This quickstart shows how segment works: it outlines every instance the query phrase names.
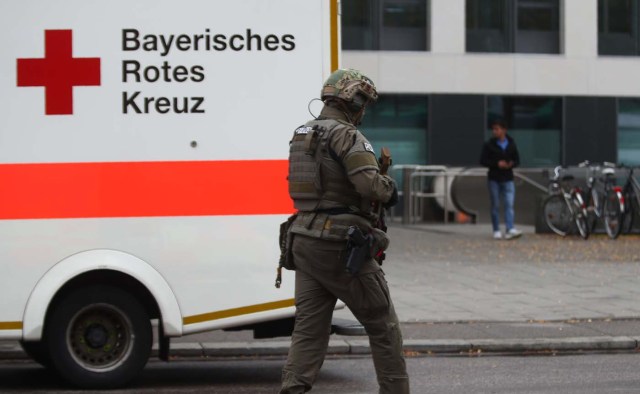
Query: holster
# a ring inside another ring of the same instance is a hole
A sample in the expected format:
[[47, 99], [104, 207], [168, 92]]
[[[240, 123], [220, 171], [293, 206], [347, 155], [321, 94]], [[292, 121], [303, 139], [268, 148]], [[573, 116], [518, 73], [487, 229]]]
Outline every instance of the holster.
[[292, 248], [292, 244], [293, 234], [290, 230], [293, 223], [297, 216], [297, 214], [295, 214], [291, 216], [287, 219], [288, 220], [280, 224], [279, 239], [280, 253], [279, 267], [282, 267], [288, 270], [295, 270], [295, 266], [293, 261]]
[[346, 271], [352, 275], [356, 275], [364, 263], [371, 258], [371, 252], [373, 248], [374, 241], [373, 236], [369, 233], [363, 233], [357, 226], [350, 226], [347, 232], [347, 252]]
[[386, 233], [383, 230], [372, 228], [369, 233], [363, 233], [357, 226], [352, 226], [348, 228], [347, 237], [347, 254], [346, 271], [353, 275], [357, 274], [364, 263], [372, 257], [381, 265], [385, 257], [385, 252], [388, 247], [390, 242]]

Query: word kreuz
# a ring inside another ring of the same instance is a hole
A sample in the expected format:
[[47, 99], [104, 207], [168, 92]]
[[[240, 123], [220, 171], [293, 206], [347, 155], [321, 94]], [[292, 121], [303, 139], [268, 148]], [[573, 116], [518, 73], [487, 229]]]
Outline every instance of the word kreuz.
[[161, 114], [185, 114], [189, 113], [194, 114], [204, 114], [205, 110], [203, 107], [204, 97], [139, 97], [141, 92], [137, 91], [130, 95], [128, 92], [123, 92], [123, 113], [127, 114], [131, 113], [142, 114], [156, 113]]

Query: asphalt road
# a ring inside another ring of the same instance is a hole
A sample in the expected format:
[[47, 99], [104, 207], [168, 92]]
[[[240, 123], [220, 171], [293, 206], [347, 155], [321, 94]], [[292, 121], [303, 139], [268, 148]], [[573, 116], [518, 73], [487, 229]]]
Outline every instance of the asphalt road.
[[[412, 357], [407, 359], [413, 393], [436, 393], [440, 394], [467, 393], [558, 393], [569, 394], [636, 393], [640, 391], [640, 354], [593, 354], [593, 355], [509, 357]], [[277, 393], [279, 386], [279, 379], [283, 358], [273, 359], [256, 359], [161, 363], [153, 362], [148, 365], [139, 379], [127, 390], [109, 391], [116, 393]], [[331, 358], [326, 361], [312, 393], [376, 393], [377, 389], [371, 359], [367, 357], [357, 358]], [[1, 362], [0, 367], [0, 392], [59, 393], [84, 393], [66, 389], [56, 376], [33, 363]]]

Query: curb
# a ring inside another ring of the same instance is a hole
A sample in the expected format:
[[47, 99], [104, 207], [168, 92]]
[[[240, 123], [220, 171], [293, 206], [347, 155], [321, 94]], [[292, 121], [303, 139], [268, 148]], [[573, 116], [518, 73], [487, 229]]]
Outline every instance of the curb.
[[[405, 353], [451, 355], [473, 353], [518, 353], [541, 352], [635, 351], [640, 349], [640, 337], [621, 336], [617, 337], [604, 336], [594, 337], [492, 339], [466, 340], [404, 340], [404, 349]], [[276, 341], [270, 342], [192, 343], [180, 343], [172, 345], [171, 356], [178, 357], [237, 357], [286, 356], [290, 345], [290, 341]], [[330, 340], [327, 355], [367, 355], [372, 354], [368, 339], [337, 339]], [[154, 355], [157, 350], [154, 346]]]
[[[617, 337], [605, 336], [591, 337], [496, 339], [464, 340], [404, 340], [404, 352], [411, 355], [426, 354], [452, 355], [490, 353], [511, 354], [555, 352], [636, 351], [640, 349], [640, 337], [621, 336]], [[273, 342], [250, 342], [177, 344], [171, 348], [171, 357], [200, 357], [204, 358], [286, 356], [290, 345], [290, 341], [277, 341]], [[328, 355], [345, 356], [371, 355], [371, 350], [368, 339], [337, 339], [329, 341]]]
[[[543, 338], [509, 339], [449, 340], [404, 340], [404, 352], [410, 355], [427, 354], [432, 355], [505, 354], [573, 352], [640, 351], [640, 337], [621, 336], [617, 337], [605, 336], [591, 337]], [[176, 343], [171, 345], [170, 358], [209, 358], [287, 356], [290, 341], [274, 341], [272, 342], [208, 342]], [[370, 355], [371, 351], [368, 340], [361, 339], [349, 340], [330, 340], [327, 354], [337, 356]], [[28, 358], [18, 343], [0, 344], [0, 360], [24, 360]], [[152, 350], [152, 357], [157, 357], [158, 350], [157, 343]]]

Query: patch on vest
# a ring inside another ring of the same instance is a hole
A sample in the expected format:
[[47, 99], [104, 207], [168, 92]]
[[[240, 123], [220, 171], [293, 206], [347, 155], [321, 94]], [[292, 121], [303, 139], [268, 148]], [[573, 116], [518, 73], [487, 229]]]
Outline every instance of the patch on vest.
[[298, 135], [303, 134], [307, 134], [314, 129], [310, 126], [302, 126], [295, 130], [295, 134]]
[[364, 148], [365, 150], [375, 154], [375, 152], [371, 144], [369, 143], [362, 143], [364, 144]]

